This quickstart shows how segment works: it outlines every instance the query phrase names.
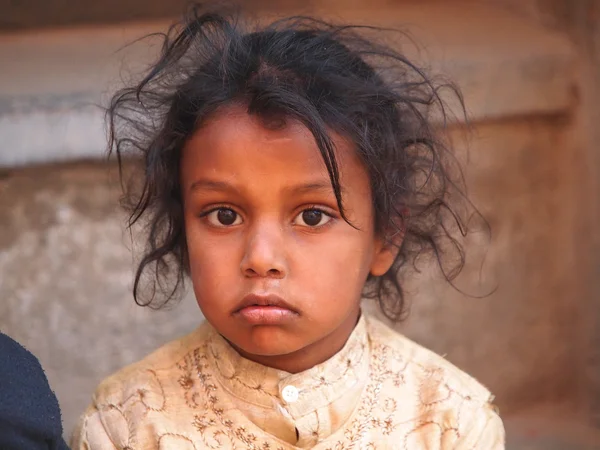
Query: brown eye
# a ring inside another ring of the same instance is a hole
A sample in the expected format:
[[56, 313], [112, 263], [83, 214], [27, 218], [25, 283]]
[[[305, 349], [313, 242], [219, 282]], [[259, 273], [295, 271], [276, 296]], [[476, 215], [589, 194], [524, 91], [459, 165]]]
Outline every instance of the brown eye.
[[297, 216], [294, 222], [295, 224], [305, 226], [311, 227], [315, 227], [320, 226], [325, 224], [331, 220], [331, 216], [320, 210], [316, 209], [308, 209], [303, 211]]
[[241, 224], [241, 218], [238, 213], [231, 209], [227, 208], [220, 208], [209, 212], [206, 216], [208, 221], [211, 225], [219, 227], [226, 227]]
[[217, 217], [219, 222], [223, 225], [231, 225], [235, 222], [237, 215], [235, 212], [229, 209], [220, 209], [217, 213]]
[[322, 218], [323, 215], [321, 211], [315, 210], [307, 210], [302, 213], [302, 218], [305, 224], [309, 226], [317, 226], [320, 222]]

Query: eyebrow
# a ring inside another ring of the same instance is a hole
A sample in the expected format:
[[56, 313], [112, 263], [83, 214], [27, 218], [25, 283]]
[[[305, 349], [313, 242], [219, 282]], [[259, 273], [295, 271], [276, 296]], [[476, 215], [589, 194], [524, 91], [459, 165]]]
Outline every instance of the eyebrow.
[[220, 181], [204, 179], [200, 179], [192, 183], [189, 190], [192, 191], [202, 190], [219, 191], [227, 191], [236, 190], [233, 185], [229, 183]]
[[[207, 179], [200, 179], [192, 183], [189, 189], [190, 191], [205, 190], [210, 191], [225, 192], [238, 191], [237, 187], [227, 182]], [[301, 194], [313, 192], [332, 192], [333, 190], [331, 183], [327, 182], [310, 182], [308, 183], [296, 185], [285, 188], [285, 190], [292, 194]]]
[[312, 183], [307, 183], [289, 187], [285, 190], [291, 193], [300, 194], [314, 192], [333, 192], [333, 188], [330, 182], [314, 182]]

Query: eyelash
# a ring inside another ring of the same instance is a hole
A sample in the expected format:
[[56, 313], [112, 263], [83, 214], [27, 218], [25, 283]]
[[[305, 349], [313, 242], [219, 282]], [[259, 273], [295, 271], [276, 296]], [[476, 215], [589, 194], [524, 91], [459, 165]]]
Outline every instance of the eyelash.
[[239, 213], [237, 209], [229, 205], [223, 204], [221, 205], [211, 206], [210, 209], [201, 212], [198, 216], [198, 217], [203, 218], [205, 218], [212, 213], [221, 210], [230, 210], [235, 212], [238, 216], [242, 216], [243, 215]]
[[211, 213], [217, 211], [221, 209], [229, 209], [235, 211], [235, 209], [227, 205], [218, 205], [216, 206], [211, 206], [210, 209], [205, 210], [199, 213], [197, 217], [203, 218], [210, 214]]
[[324, 224], [312, 227], [310, 226], [304, 227], [313, 230], [318, 230], [326, 228], [329, 224], [330, 226], [332, 222], [336, 217], [333, 213], [321, 207], [314, 205], [316, 206], [309, 206], [301, 209], [295, 216], [296, 218], [306, 211], [317, 211], [329, 218], [329, 220]]
[[[295, 218], [302, 214], [303, 212], [308, 211], [317, 211], [324, 215], [328, 217], [329, 219], [325, 224], [312, 227], [308, 226], [304, 227], [309, 229], [316, 230], [322, 229], [326, 227], [331, 224], [331, 222], [337, 218], [335, 214], [321, 207], [314, 205], [310, 205], [303, 208], [293, 217]], [[224, 204], [211, 207], [210, 209], [202, 212], [199, 215], [200, 218], [206, 219], [207, 216], [216, 211], [223, 209], [234, 211], [237, 215], [242, 216], [235, 208]], [[223, 228], [227, 228], [227, 226], [223, 226]]]

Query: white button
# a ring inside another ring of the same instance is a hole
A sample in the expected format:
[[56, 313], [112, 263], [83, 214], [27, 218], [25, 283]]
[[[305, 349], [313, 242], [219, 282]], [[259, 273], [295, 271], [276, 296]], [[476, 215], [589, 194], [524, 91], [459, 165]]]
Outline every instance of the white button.
[[292, 403], [297, 401], [299, 396], [298, 389], [295, 387], [291, 385], [286, 385], [282, 390], [282, 396], [284, 400], [288, 403]]

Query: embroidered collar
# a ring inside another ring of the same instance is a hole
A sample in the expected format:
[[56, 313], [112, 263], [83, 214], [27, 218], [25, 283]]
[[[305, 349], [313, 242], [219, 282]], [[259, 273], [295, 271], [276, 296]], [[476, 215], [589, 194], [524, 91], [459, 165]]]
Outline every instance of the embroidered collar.
[[288, 414], [292, 420], [298, 420], [304, 416], [328, 405], [343, 396], [358, 383], [364, 384], [368, 378], [369, 362], [369, 347], [366, 320], [363, 314], [343, 348], [329, 360], [303, 372], [295, 374], [267, 367], [244, 358], [222, 337], [214, 329], [208, 341], [208, 355], [216, 367], [216, 374], [224, 388], [233, 395], [249, 403], [263, 407], [276, 409]]

